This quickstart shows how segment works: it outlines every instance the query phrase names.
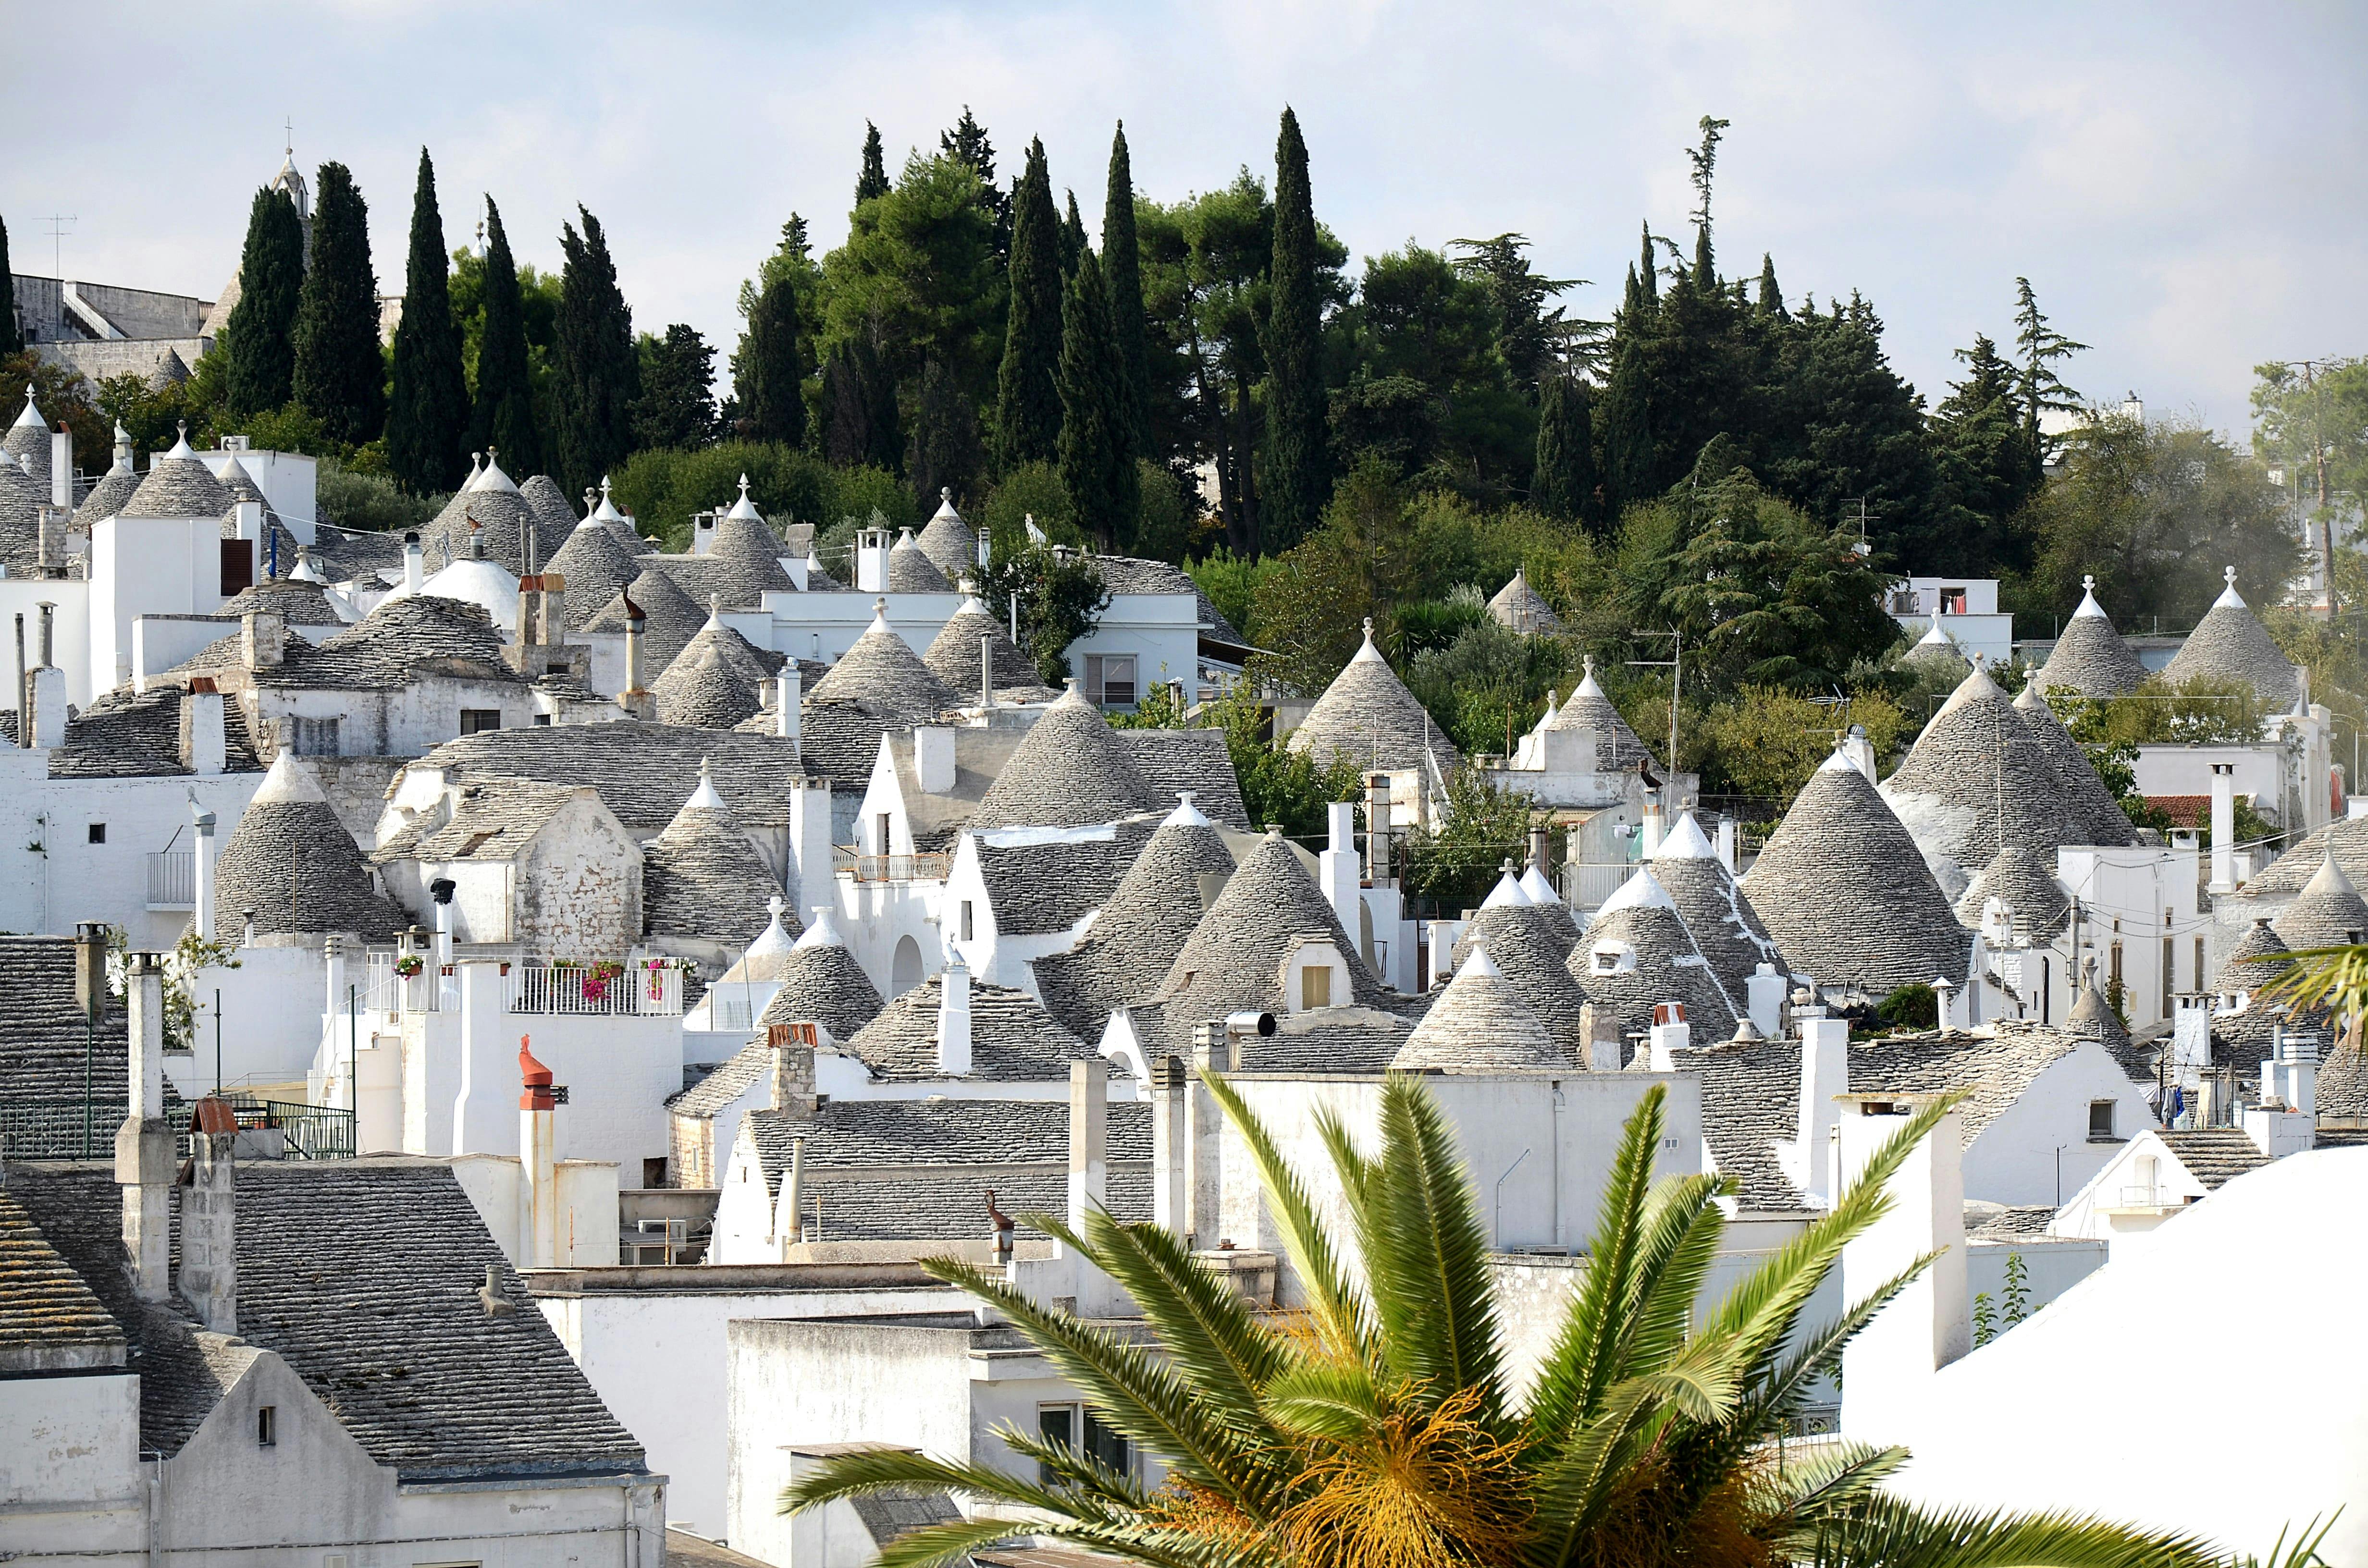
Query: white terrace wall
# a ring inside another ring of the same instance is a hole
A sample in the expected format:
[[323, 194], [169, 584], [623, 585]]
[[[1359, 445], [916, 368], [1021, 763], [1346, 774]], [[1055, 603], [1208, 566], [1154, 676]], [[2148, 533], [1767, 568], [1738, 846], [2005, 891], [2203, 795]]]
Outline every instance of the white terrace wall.
[[[218, 818], [216, 845], [225, 845], [263, 776], [259, 773], [108, 778], [49, 778], [47, 752], [0, 745], [0, 929], [40, 934], [71, 934], [78, 921], [102, 921], [121, 927], [142, 947], [168, 949], [190, 922], [188, 908], [150, 911], [147, 855], [152, 851], [188, 850], [192, 840], [190, 792]], [[94, 825], [104, 827], [103, 842], [91, 842]]]

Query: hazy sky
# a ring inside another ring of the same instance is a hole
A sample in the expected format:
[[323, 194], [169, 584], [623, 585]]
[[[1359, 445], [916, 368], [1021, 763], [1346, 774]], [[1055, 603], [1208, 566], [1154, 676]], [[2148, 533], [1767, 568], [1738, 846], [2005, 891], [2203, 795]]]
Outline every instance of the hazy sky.
[[1270, 176], [1277, 112], [1291, 102], [1306, 130], [1318, 213], [1359, 255], [1515, 229], [1531, 237], [1542, 271], [1599, 281], [1566, 297], [1578, 314], [1608, 314], [1643, 220], [1681, 235], [1691, 201], [1684, 153], [1704, 112], [1731, 119], [1716, 187], [1717, 243], [1727, 269], [1752, 272], [1768, 250], [1790, 297], [1862, 290], [1887, 320], [1893, 360], [1934, 402], [1975, 331], [2009, 337], [2014, 277], [2029, 275], [2057, 327], [2096, 347], [2066, 371], [2092, 398], [2137, 391], [2151, 410], [2242, 430], [2253, 362], [2368, 350], [2368, 194], [2362, 194], [2368, 13], [2356, 6], [1406, 5], [1208, 1], [1189, 5], [500, 5], [314, 0], [306, 6], [83, 6], [14, 8], [0, 204], [18, 270], [50, 270], [49, 214], [75, 214], [63, 252], [67, 276], [211, 296], [235, 266], [250, 196], [279, 163], [282, 117], [293, 117], [299, 164], [346, 161], [369, 198], [381, 288], [398, 290], [417, 149], [434, 153], [450, 243], [459, 244], [491, 190], [522, 259], [556, 266], [558, 225], [581, 200], [605, 223], [639, 327], [686, 320], [728, 346], [735, 291], [795, 209], [825, 249], [842, 238], [865, 119], [878, 121], [894, 165], [972, 105], [1009, 171], [1032, 133], [1097, 227], [1111, 122], [1126, 120], [1138, 187], [1163, 200], [1223, 184], [1244, 164]]

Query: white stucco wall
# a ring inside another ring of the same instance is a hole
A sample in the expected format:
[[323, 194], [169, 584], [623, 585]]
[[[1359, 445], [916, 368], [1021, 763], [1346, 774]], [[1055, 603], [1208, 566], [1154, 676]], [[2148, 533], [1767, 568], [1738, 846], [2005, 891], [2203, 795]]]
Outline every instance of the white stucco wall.
[[24, 1376], [0, 1381], [0, 1538], [13, 1551], [110, 1545], [138, 1546], [141, 1492], [137, 1374], [117, 1372], [53, 1377]]
[[[0, 930], [70, 935], [79, 921], [99, 920], [122, 928], [141, 946], [161, 949], [171, 946], [192, 919], [189, 909], [149, 910], [147, 857], [151, 851], [186, 851], [192, 846], [190, 792], [218, 817], [216, 846], [224, 846], [263, 776], [259, 773], [108, 778], [50, 778], [45, 751], [0, 746]], [[93, 824], [105, 824], [106, 843], [88, 842]]]
[[[1970, 1199], [2016, 1206], [2055, 1205], [2078, 1192], [2129, 1138], [2152, 1123], [2152, 1114], [2140, 1089], [2100, 1045], [2089, 1040], [2043, 1070], [2016, 1101], [1989, 1122], [1964, 1151], [1964, 1194]], [[2090, 1101], [2114, 1100], [2116, 1139], [2091, 1142], [2088, 1137]], [[2062, 1185], [2059, 1196], [2056, 1170], [2060, 1145]]]

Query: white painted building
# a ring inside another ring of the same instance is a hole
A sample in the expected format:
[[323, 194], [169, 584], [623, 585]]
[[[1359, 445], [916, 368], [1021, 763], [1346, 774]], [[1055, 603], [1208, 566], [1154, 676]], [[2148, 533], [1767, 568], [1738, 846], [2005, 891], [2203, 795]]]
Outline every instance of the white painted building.
[[1998, 609], [1998, 580], [1910, 575], [1896, 585], [1885, 601], [1885, 608], [1910, 641], [1923, 641], [1937, 628], [1968, 660], [1977, 656], [1989, 667], [2003, 667], [2013, 658], [2013, 617]]

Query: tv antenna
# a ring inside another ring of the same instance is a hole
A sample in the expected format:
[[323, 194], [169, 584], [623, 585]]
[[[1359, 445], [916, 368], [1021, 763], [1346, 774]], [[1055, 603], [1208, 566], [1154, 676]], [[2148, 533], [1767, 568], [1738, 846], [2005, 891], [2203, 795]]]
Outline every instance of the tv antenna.
[[56, 336], [63, 338], [63, 280], [62, 267], [62, 240], [72, 235], [71, 224], [78, 221], [77, 215], [52, 214], [50, 235], [53, 242], [53, 276], [59, 282], [56, 312], [53, 330]]

